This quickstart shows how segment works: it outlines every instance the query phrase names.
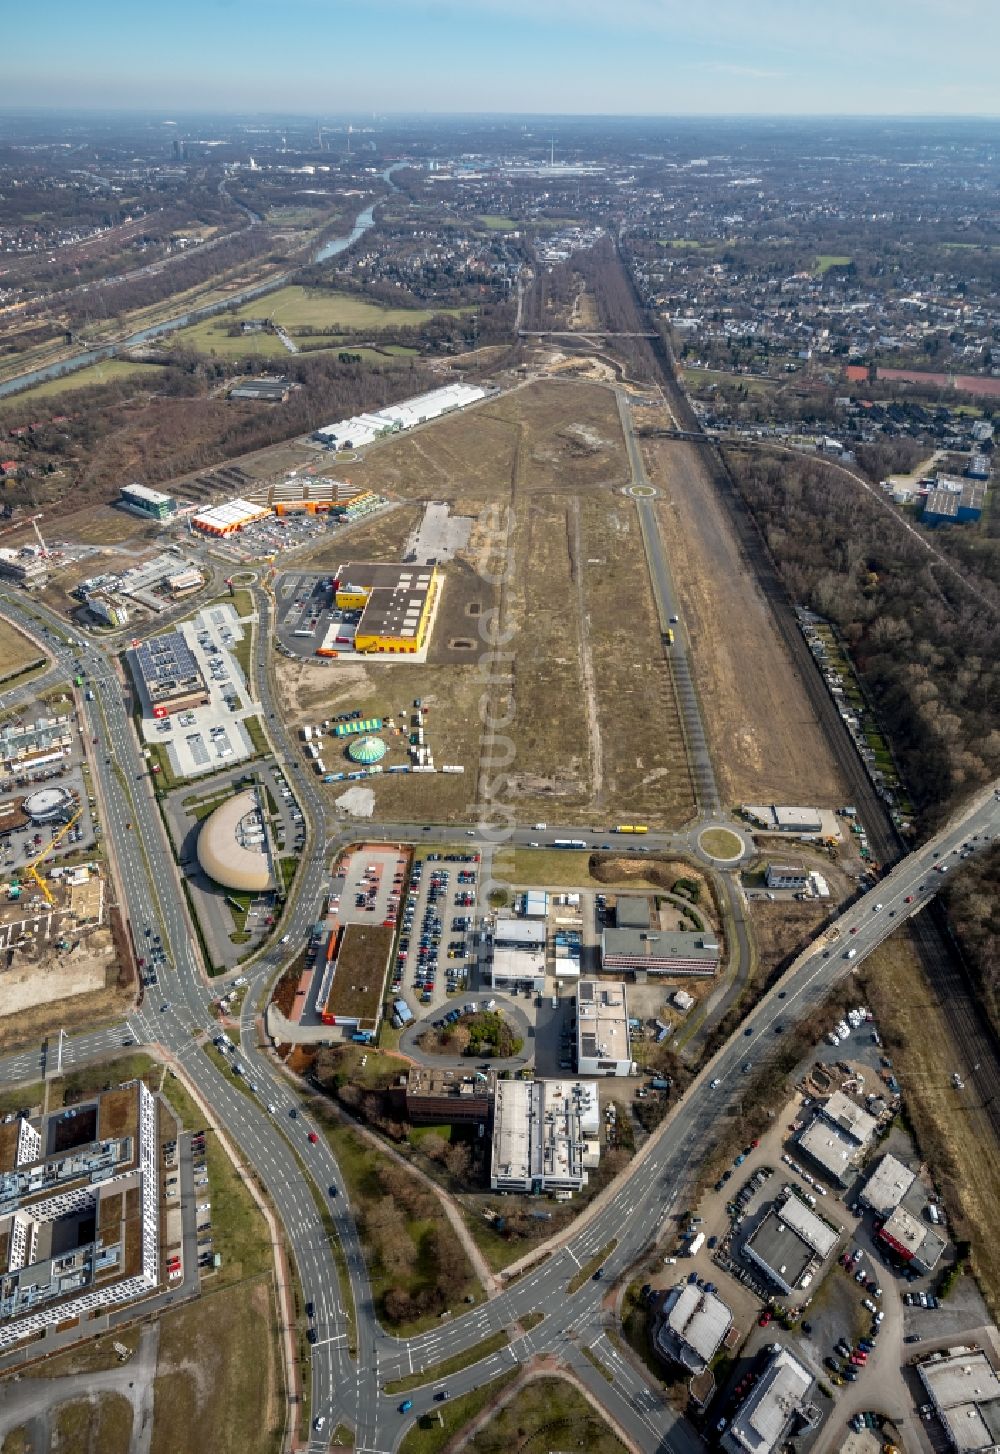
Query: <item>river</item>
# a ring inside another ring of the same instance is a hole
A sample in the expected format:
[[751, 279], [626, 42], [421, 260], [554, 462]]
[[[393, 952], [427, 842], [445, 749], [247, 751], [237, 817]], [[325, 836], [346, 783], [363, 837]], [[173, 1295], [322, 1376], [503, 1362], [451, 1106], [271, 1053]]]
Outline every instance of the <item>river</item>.
[[[45, 381], [82, 368], [158, 338], [284, 286], [294, 274], [295, 268], [271, 278], [266, 282], [243, 289], [218, 302], [200, 307], [132, 334], [119, 342], [83, 352], [0, 384], [0, 397], [25, 390]], [[350, 232], [323, 244], [311, 257], [312, 263], [325, 261], [352, 246], [373, 225], [375, 202], [357, 216]], [[405, 163], [397, 163], [382, 172], [383, 179], [392, 187], [391, 174]]]

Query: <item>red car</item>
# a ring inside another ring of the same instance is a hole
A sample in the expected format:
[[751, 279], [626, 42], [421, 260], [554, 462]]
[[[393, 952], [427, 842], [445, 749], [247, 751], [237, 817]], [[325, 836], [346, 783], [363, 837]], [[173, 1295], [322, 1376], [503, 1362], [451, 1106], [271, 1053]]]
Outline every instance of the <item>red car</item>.
[[308, 1132], [308, 1139], [311, 1144], [316, 1144], [318, 1141], [318, 1135], [314, 1132]]
[[850, 930], [851, 935], [852, 934], [856, 934], [858, 931], [858, 926], [853, 926]]
[[905, 897], [904, 902], [908, 904], [913, 902], [914, 895], [910, 894]]
[[767, 1327], [772, 1319], [772, 1315], [771, 1311], [765, 1309], [760, 1316], [758, 1320], [758, 1325], [762, 1328]]

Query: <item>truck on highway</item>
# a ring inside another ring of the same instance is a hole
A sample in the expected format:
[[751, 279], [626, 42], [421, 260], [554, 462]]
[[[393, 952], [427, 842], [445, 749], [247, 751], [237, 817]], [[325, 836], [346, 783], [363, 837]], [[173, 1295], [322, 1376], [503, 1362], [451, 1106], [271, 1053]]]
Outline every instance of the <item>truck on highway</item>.
[[614, 827], [612, 831], [617, 834], [644, 834], [648, 832], [648, 826], [643, 824], [622, 824]]
[[552, 842], [552, 847], [574, 849], [582, 849], [586, 847], [585, 841], [578, 839], [557, 839]]
[[546, 831], [547, 827], [547, 823], [543, 822], [538, 822], [532, 825], [534, 831]]
[[664, 638], [666, 645], [671, 646], [674, 644], [674, 632], [672, 628], [668, 628], [664, 634]]

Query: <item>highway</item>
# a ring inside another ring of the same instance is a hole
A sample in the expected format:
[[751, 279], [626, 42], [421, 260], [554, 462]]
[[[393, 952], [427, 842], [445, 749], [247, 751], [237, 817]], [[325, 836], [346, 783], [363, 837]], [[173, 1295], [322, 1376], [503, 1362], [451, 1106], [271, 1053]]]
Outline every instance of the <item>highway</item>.
[[[50, 635], [46, 644], [68, 676], [80, 659], [96, 700], [83, 702], [84, 730], [98, 739], [94, 750], [105, 835], [115, 854], [126, 914], [138, 943], [148, 926], [161, 933], [169, 961], [160, 981], [122, 1025], [50, 1042], [0, 1059], [0, 1081], [27, 1084], [46, 1071], [104, 1057], [128, 1040], [156, 1046], [184, 1075], [207, 1110], [206, 1123], [217, 1127], [253, 1168], [283, 1226], [305, 1300], [315, 1302], [318, 1340], [311, 1354], [312, 1412], [325, 1416], [327, 1433], [343, 1420], [356, 1428], [358, 1450], [391, 1454], [413, 1418], [432, 1406], [435, 1383], [411, 1394], [413, 1409], [404, 1415], [384, 1384], [428, 1369], [538, 1310], [547, 1315], [533, 1330], [512, 1336], [511, 1345], [445, 1381], [453, 1398], [539, 1353], [562, 1357], [639, 1448], [687, 1453], [701, 1447], [695, 1432], [609, 1341], [609, 1290], [651, 1247], [721, 1122], [732, 1111], [785, 1032], [808, 1013], [905, 919], [920, 911], [945, 880], [934, 865], [980, 847], [1000, 830], [1000, 800], [985, 792], [948, 829], [901, 861], [873, 890], [840, 915], [835, 939], [813, 943], [754, 1009], [747, 1024], [706, 1065], [673, 1113], [624, 1172], [574, 1223], [567, 1238], [486, 1303], [405, 1341], [388, 1335], [376, 1318], [352, 1208], [334, 1155], [293, 1088], [259, 1047], [255, 1006], [284, 956], [271, 946], [245, 971], [251, 980], [241, 1017], [241, 1052], [259, 1092], [255, 1098], [205, 1056], [200, 1041], [215, 1029], [212, 988], [203, 980], [173, 858], [128, 715], [122, 679], [94, 642], [73, 649]], [[284, 728], [270, 682], [265, 647], [271, 627], [269, 598], [255, 591], [259, 618], [254, 661], [256, 684], [271, 745], [288, 768], [310, 830], [282, 931], [300, 946], [323, 898], [331, 850], [351, 837], [350, 825], [332, 824]], [[357, 1358], [349, 1354], [347, 1316], [320, 1206], [328, 1212], [343, 1249], [357, 1318]], [[365, 834], [390, 840], [452, 841], [468, 832], [470, 845], [487, 846], [476, 828], [432, 827], [426, 834], [404, 824], [380, 824]], [[52, 631], [66, 632], [65, 624], [39, 605], [8, 593], [1, 597], [4, 613], [36, 633], [40, 616]], [[592, 847], [615, 843], [603, 827], [551, 824], [543, 838], [573, 837]], [[602, 1275], [569, 1294], [568, 1283], [592, 1256], [617, 1238]], [[697, 826], [680, 835], [648, 835], [640, 848], [685, 845], [697, 853]], [[515, 843], [538, 841], [539, 831], [525, 825], [514, 833]], [[585, 1347], [615, 1376], [611, 1384], [583, 1353]], [[315, 1454], [327, 1440], [317, 1435], [310, 1446]]]

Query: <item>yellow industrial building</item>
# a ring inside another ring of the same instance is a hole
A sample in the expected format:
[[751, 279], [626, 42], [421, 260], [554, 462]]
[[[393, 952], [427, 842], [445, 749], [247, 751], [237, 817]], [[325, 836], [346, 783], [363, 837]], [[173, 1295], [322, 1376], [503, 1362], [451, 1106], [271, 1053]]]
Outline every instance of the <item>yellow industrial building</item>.
[[354, 647], [357, 652], [369, 654], [415, 654], [423, 650], [427, 642], [441, 583], [440, 573], [433, 567], [397, 565], [367, 562], [347, 562], [338, 567], [333, 576], [334, 600], [339, 609], [362, 612], [354, 637]]

